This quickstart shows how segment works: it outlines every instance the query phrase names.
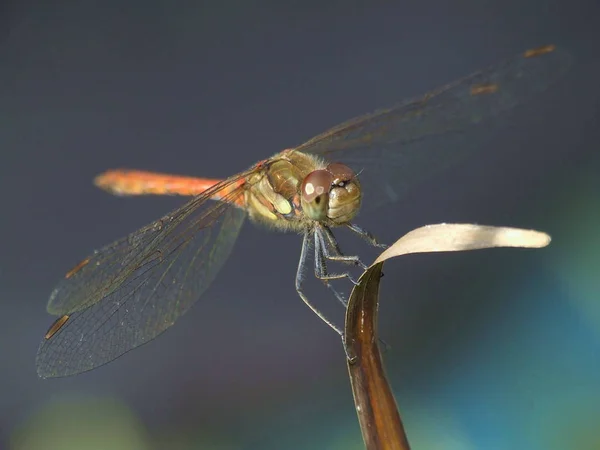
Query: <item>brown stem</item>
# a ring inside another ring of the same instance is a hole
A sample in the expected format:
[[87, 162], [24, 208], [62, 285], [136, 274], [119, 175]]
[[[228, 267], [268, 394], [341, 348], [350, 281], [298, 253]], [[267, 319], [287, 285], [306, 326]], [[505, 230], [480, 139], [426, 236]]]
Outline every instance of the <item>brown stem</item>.
[[358, 285], [354, 289], [350, 298], [346, 315], [345, 332], [345, 344], [348, 357], [348, 367], [356, 409], [365, 445], [368, 450], [406, 450], [410, 448], [392, 391], [386, 378], [378, 344], [377, 329], [377, 318], [379, 287], [383, 262], [370, 267], [361, 278]]

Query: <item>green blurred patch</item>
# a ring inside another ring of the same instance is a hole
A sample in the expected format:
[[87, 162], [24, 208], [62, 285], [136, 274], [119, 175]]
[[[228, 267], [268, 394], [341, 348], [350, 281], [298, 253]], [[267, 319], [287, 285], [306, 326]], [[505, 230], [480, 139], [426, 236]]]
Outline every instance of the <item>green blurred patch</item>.
[[592, 167], [587, 173], [579, 173], [578, 178], [574, 179], [570, 189], [562, 191], [560, 196], [554, 202], [558, 215], [556, 219], [557, 230], [552, 232], [555, 236], [551, 247], [552, 253], [547, 262], [555, 274], [564, 284], [569, 293], [569, 298], [581, 313], [582, 317], [593, 327], [596, 332], [600, 334], [600, 234], [598, 230], [600, 226], [600, 179], [596, 170]]
[[69, 396], [46, 404], [34, 414], [15, 431], [11, 439], [11, 450], [108, 450], [145, 450], [150, 448], [149, 441], [146, 431], [141, 423], [128, 407], [121, 402], [113, 398], [106, 398]]

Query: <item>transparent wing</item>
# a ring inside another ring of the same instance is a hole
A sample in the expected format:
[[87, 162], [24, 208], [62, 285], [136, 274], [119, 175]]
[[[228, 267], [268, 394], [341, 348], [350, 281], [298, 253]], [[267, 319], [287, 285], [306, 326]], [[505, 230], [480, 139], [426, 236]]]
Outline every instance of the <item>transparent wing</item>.
[[[38, 374], [43, 377], [66, 376], [90, 370], [114, 359], [128, 351], [153, 339], [173, 324], [179, 316], [183, 315], [209, 286], [228, 257], [245, 218], [245, 211], [233, 205], [243, 193], [242, 183], [249, 171], [218, 184], [179, 209], [130, 235], [95, 252], [70, 272], [52, 293], [48, 307], [53, 314], [70, 316], [65, 324], [54, 334], [49, 333], [40, 346], [36, 361]], [[228, 191], [222, 201], [209, 201], [214, 193]]]
[[426, 94], [420, 98], [349, 120], [313, 138], [295, 149], [299, 151], [323, 155], [332, 160], [338, 160], [350, 165], [357, 170], [365, 169], [360, 177], [362, 185], [367, 180], [366, 192], [373, 187], [377, 188], [377, 198], [372, 198], [373, 202], [395, 201], [413, 184], [422, 180], [464, 156], [466, 152], [454, 152], [444, 147], [441, 140], [426, 139], [465, 129], [469, 125], [478, 123], [509, 109], [526, 100], [534, 94], [545, 89], [565, 72], [571, 61], [571, 56], [551, 45], [528, 51], [504, 62], [473, 74]]

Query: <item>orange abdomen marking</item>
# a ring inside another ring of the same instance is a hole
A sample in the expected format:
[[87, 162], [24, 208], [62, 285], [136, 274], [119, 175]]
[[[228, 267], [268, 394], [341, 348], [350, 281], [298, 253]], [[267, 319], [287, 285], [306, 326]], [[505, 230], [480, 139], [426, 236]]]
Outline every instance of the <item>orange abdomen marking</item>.
[[99, 187], [111, 193], [118, 195], [172, 195], [195, 196], [200, 194], [222, 180], [217, 179], [197, 178], [164, 174], [135, 170], [110, 170], [99, 175], [94, 179], [94, 183]]

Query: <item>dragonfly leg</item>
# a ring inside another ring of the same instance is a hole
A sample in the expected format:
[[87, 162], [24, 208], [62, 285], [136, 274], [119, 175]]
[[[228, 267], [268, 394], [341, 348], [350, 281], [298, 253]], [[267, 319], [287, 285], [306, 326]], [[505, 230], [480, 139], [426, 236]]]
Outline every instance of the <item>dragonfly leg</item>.
[[351, 230], [357, 234], [370, 244], [376, 247], [385, 248], [389, 246], [378, 241], [373, 234], [353, 223], [348, 223], [346, 226]]
[[320, 279], [334, 294], [336, 298], [340, 301], [344, 307], [347, 307], [348, 302], [346, 298], [336, 290], [333, 286], [329, 281], [332, 279], [337, 279], [345, 277], [345, 275], [333, 275], [333, 277], [328, 274], [324, 255], [321, 246], [322, 244], [316, 236], [315, 238], [315, 264], [314, 269], [316, 278]]
[[[337, 261], [343, 263], [352, 264], [360, 266], [363, 270], [367, 270], [367, 266], [360, 260], [358, 256], [351, 256], [343, 255], [337, 241], [330, 228], [326, 226], [321, 226], [322, 231], [331, 247], [331, 249], [325, 245], [324, 241], [322, 240], [326, 258], [330, 260]], [[333, 249], [333, 252], [330, 251]]]
[[304, 235], [301, 252], [299, 263], [296, 276], [295, 285], [297, 293], [307, 306], [324, 322], [341, 336], [343, 336], [343, 332], [320, 311], [313, 305], [310, 302], [302, 290], [302, 279], [306, 264], [306, 260], [308, 255], [308, 251], [310, 246], [310, 233], [308, 230]]
[[323, 281], [325, 281], [346, 278], [355, 285], [357, 284], [349, 272], [344, 272], [336, 274], [332, 274], [328, 273], [327, 267], [324, 259], [333, 259], [328, 257], [331, 255], [322, 235], [321, 231], [315, 227], [315, 276]]

